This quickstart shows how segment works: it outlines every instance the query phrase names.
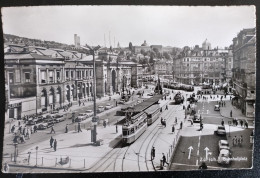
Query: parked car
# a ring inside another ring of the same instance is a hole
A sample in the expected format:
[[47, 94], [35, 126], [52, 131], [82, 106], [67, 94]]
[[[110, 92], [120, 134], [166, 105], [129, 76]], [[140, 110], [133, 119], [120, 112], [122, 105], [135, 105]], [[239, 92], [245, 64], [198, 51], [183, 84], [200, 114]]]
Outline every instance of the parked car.
[[31, 119], [27, 121], [26, 125], [33, 125], [37, 124], [36, 120], [37, 122], [37, 119]]
[[48, 123], [42, 123], [38, 125], [38, 130], [43, 130], [48, 128]]
[[193, 121], [194, 122], [201, 122], [201, 120], [203, 120], [201, 116], [202, 115], [197, 114], [193, 114], [195, 115], [191, 116], [191, 118]]
[[220, 150], [225, 149], [230, 150], [229, 144], [227, 140], [219, 140], [219, 151], [222, 151]]
[[230, 157], [231, 159], [231, 155], [230, 150], [224, 149], [222, 149], [222, 151], [221, 149], [217, 160], [218, 164], [222, 164], [223, 166], [223, 164], [226, 165], [230, 164], [231, 160]]
[[63, 114], [57, 114], [54, 116], [54, 120], [56, 123], [60, 122], [65, 121], [65, 118]]
[[154, 93], [150, 93], [148, 94], [146, 95], [148, 96], [154, 96]]
[[220, 106], [219, 105], [215, 105], [214, 110], [215, 111], [220, 111]]
[[98, 106], [97, 112], [100, 113], [104, 111], [104, 106]]
[[87, 117], [90, 117], [94, 115], [94, 112], [91, 110], [86, 110], [86, 113]]
[[124, 104], [126, 102], [124, 101], [126, 100], [122, 99], [117, 103], [120, 104]]
[[224, 126], [218, 126], [217, 129], [216, 133], [218, 134], [216, 135], [226, 135], [226, 131]]
[[107, 104], [105, 107], [106, 110], [111, 109], [113, 106], [111, 104]]
[[85, 113], [79, 113], [79, 114], [75, 120], [75, 122], [80, 122], [86, 119], [87, 118], [87, 114]]

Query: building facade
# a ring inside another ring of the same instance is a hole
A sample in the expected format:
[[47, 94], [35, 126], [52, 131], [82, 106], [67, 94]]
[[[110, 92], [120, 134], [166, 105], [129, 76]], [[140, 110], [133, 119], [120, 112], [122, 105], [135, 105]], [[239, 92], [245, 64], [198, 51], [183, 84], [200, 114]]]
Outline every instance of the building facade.
[[255, 102], [256, 96], [256, 35], [255, 28], [251, 29], [245, 29], [241, 30], [237, 36], [233, 40], [233, 52], [234, 56], [233, 65], [233, 74], [232, 78], [233, 84], [235, 91], [235, 97], [233, 103], [239, 107], [244, 115], [248, 117], [254, 117]]
[[[188, 47], [184, 47], [177, 59], [173, 59], [175, 64], [173, 68], [174, 77], [177, 82], [187, 84], [193, 85], [197, 85], [204, 82], [212, 84], [219, 85], [223, 84], [227, 82], [225, 75], [226, 71], [226, 58], [230, 59], [232, 55], [232, 49], [221, 50], [216, 48], [214, 49], [210, 49], [211, 47], [210, 43], [206, 41], [207, 42], [203, 42], [203, 48], [200, 48], [197, 44], [193, 49]], [[229, 72], [231, 69], [229, 67]]]

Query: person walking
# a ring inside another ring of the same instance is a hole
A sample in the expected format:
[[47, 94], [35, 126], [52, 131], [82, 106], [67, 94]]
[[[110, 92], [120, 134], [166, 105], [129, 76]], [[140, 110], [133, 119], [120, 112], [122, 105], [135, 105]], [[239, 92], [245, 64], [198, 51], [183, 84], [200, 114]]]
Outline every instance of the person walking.
[[68, 133], [68, 124], [66, 124], [65, 131], [65, 133]]
[[176, 116], [175, 118], [175, 124], [177, 124], [178, 123], [177, 118]]
[[57, 149], [57, 142], [55, 138], [54, 143], [54, 151], [58, 150]]
[[235, 135], [232, 140], [233, 142], [233, 146], [236, 146], [237, 144], [237, 137]]
[[162, 156], [163, 164], [164, 167], [165, 163], [168, 165], [170, 164], [166, 161], [166, 158], [164, 154], [165, 153], [162, 153], [163, 157]]
[[230, 117], [232, 117], [232, 109], [230, 112]]
[[53, 145], [54, 140], [52, 136], [51, 135], [50, 142], [50, 146], [52, 149]]
[[118, 133], [118, 127], [116, 123], [116, 133]]
[[37, 131], [37, 127], [38, 126], [34, 125], [34, 133], [38, 132]]
[[151, 154], [151, 160], [154, 160], [155, 156], [155, 147], [152, 147]]
[[248, 121], [246, 120], [245, 122], [245, 126], [248, 130]]
[[182, 129], [183, 124], [182, 120], [180, 124], [180, 129]]
[[11, 129], [11, 133], [14, 133], [15, 129], [15, 125], [13, 125]]
[[243, 120], [241, 118], [240, 122], [241, 128], [243, 125]]
[[164, 126], [165, 128], [166, 126], [166, 120], [165, 119], [163, 120]]
[[175, 131], [175, 128], [173, 124], [172, 129], [172, 133], [176, 132]]
[[82, 132], [80, 123], [78, 123], [78, 133], [81, 132]]
[[242, 146], [243, 139], [242, 135], [238, 138], [238, 142], [239, 146]]
[[224, 126], [224, 120], [222, 118], [221, 125]]
[[165, 110], [168, 110], [168, 106], [167, 104]]
[[55, 131], [53, 126], [52, 125], [50, 134], [52, 134], [54, 132], [55, 135]]
[[193, 126], [193, 120], [191, 118], [190, 123], [191, 121], [191, 126]]

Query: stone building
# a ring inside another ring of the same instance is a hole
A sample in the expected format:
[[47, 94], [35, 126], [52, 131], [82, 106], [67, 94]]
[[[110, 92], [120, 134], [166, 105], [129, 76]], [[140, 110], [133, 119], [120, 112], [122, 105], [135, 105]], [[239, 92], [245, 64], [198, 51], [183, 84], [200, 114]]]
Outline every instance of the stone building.
[[216, 48], [211, 50], [211, 45], [208, 41], [204, 41], [202, 45], [204, 47], [200, 48], [197, 44], [194, 48], [184, 47], [178, 58], [174, 60], [175, 65], [174, 66], [174, 77], [176, 81], [181, 83], [195, 85], [200, 83], [204, 83], [204, 82], [212, 84], [219, 85], [226, 83], [225, 71], [226, 71], [225, 65], [227, 56], [229, 60], [232, 55], [231, 49], [223, 50]]
[[254, 117], [254, 110], [256, 95], [256, 36], [255, 27], [250, 29], [245, 29], [241, 30], [237, 36], [233, 40], [233, 52], [234, 56], [233, 65], [233, 74], [232, 78], [234, 89], [235, 97], [233, 103], [238, 106], [241, 110], [243, 114], [248, 117]]

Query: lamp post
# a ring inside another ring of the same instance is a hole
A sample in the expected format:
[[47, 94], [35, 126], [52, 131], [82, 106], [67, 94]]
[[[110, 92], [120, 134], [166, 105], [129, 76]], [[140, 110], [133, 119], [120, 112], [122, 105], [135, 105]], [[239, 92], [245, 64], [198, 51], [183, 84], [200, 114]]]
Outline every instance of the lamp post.
[[90, 51], [93, 56], [93, 93], [94, 105], [93, 107], [94, 111], [94, 115], [92, 119], [93, 125], [94, 125], [94, 129], [92, 133], [92, 137], [90, 137], [94, 139], [92, 140], [95, 145], [97, 141], [96, 134], [97, 136], [97, 127], [98, 117], [95, 115], [97, 114], [96, 111], [96, 77], [95, 60], [95, 51], [99, 51], [97, 50], [101, 48], [99, 45], [93, 48], [86, 44], [86, 47], [84, 47], [82, 46], [83, 49], [87, 49], [90, 50]]
[[17, 155], [18, 150], [17, 152], [18, 148], [17, 150], [18, 144], [16, 141], [14, 144], [15, 149], [14, 150], [14, 161], [16, 164], [17, 158], [18, 153]]

